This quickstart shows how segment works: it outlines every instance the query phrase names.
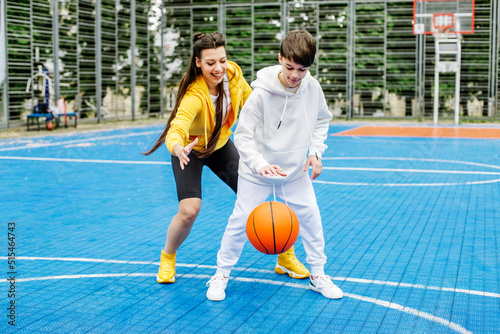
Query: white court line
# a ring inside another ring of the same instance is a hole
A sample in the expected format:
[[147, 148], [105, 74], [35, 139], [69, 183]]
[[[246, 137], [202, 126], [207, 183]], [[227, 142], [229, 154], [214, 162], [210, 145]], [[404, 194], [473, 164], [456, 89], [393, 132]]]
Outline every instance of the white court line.
[[[4, 156], [0, 156], [0, 160], [44, 161], [53, 162], [93, 163], [116, 164], [153, 165], [171, 165], [171, 162], [155, 161], [141, 161], [119, 160], [85, 159], [55, 158], [37, 157]], [[324, 170], [359, 171], [386, 172], [413, 173], [428, 173], [466, 175], [500, 175], [500, 172], [474, 171], [438, 170], [408, 169], [378, 168], [344, 167], [323, 167]], [[500, 179], [477, 181], [442, 183], [376, 183], [344, 182], [315, 180], [313, 183], [337, 185], [362, 186], [406, 187], [411, 186], [423, 187], [434, 186], [476, 185], [500, 182]], [[359, 157], [350, 158], [344, 157], [338, 158], [325, 158], [322, 160], [334, 160], [339, 159], [344, 160], [348, 160], [352, 159], [357, 160], [397, 160], [420, 161], [448, 162], [451, 163], [466, 164], [500, 169], [500, 166], [482, 164], [469, 162], [432, 159], [400, 158], [381, 158]]]
[[396, 187], [419, 187], [442, 186], [447, 186], [470, 185], [477, 185], [482, 184], [495, 183], [500, 182], [500, 179], [493, 179], [495, 180], [477, 181], [464, 182], [460, 183], [459, 182], [451, 183], [367, 183], [345, 182], [324, 181], [316, 180], [312, 181], [313, 183], [328, 184], [337, 185], [360, 186], [373, 186]]
[[60, 158], [33, 157], [6, 156], [0, 156], [0, 160], [13, 160], [36, 161], [63, 162], [88, 163], [94, 163], [117, 164], [124, 164], [147, 165], [170, 165], [172, 162], [154, 161], [141, 161], [119, 160], [110, 160], [88, 159], [82, 159]]
[[[344, 296], [395, 310], [406, 313], [434, 322], [441, 324], [459, 333], [467, 334], [471, 334], [473, 333], [460, 325], [440, 317], [412, 308], [391, 302], [350, 293], [344, 293]], [[37, 277], [22, 279], [17, 279], [16, 282], [24, 282], [46, 280], [73, 279], [88, 278], [128, 277], [156, 277], [157, 273], [123, 273], [119, 274], [100, 274], [78, 275], [49, 276], [45, 277]], [[237, 277], [229, 279], [231, 280], [243, 282], [267, 284], [297, 288], [307, 290], [310, 288], [306, 285], [293, 283], [251, 278]], [[184, 274], [180, 274], [175, 277], [206, 279], [210, 279], [213, 276], [207, 275]]]
[[432, 315], [432, 314], [415, 309], [405, 306], [400, 305], [395, 303], [369, 297], [346, 293], [344, 293], [345, 296], [363, 301], [373, 303], [385, 307], [426, 319], [427, 320], [439, 323], [459, 333], [471, 334], [473, 333], [460, 325], [440, 317]]
[[336, 277], [332, 277], [332, 279], [341, 281], [345, 280], [346, 281], [367, 284], [375, 284], [392, 286], [399, 287], [406, 287], [411, 288], [433, 290], [451, 292], [463, 293], [473, 295], [483, 296], [487, 297], [500, 298], [500, 294], [496, 293], [486, 292], [474, 290], [461, 289], [451, 288], [432, 286], [426, 286], [419, 284], [404, 283], [400, 282], [384, 281], [353, 278]]
[[[500, 294], [496, 293], [473, 290], [451, 288], [432, 286], [425, 286], [420, 284], [416, 284], [388, 281], [373, 280], [357, 278], [335, 277], [330, 278], [337, 281], [345, 281], [366, 284], [372, 284], [385, 285], [397, 287], [405, 287], [409, 288], [434, 290], [458, 293], [462, 293], [487, 297], [500, 298]], [[136, 261], [115, 260], [88, 258], [71, 258], [49, 257], [30, 257], [18, 256], [16, 260], [26, 260], [35, 261], [39, 260], [46, 261], [86, 262], [99, 263], [124, 264], [154, 265], [159, 266], [160, 262]], [[250, 272], [257, 272], [269, 274], [274, 274], [275, 272], [270, 270], [238, 267], [234, 267], [232, 270]], [[212, 269], [216, 270], [218, 266], [210, 265], [203, 265], [178, 263], [175, 265], [179, 267], [200, 268]], [[0, 257], [1, 260], [7, 260], [9, 257]], [[126, 276], [127, 274], [122, 274]]]
[[[494, 179], [492, 180], [442, 183], [373, 183], [351, 182], [340, 182], [316, 180], [312, 183], [337, 185], [360, 186], [373, 186], [396, 187], [411, 187], [447, 186], [470, 185], [476, 185], [500, 182], [500, 179]], [[472, 162], [438, 159], [416, 158], [386, 157], [323, 157], [322, 160], [385, 160], [408, 161], [419, 161], [460, 164], [500, 169], [500, 166]], [[390, 169], [385, 169], [386, 172], [402, 172], [427, 173], [467, 174], [492, 175], [500, 174], [500, 173], [490, 172], [466, 171], [454, 171], [434, 170]], [[360, 168], [357, 170], [372, 171], [379, 171], [382, 169], [376, 169]], [[323, 169], [336, 169], [341, 170], [344, 168], [328, 167], [323, 167]], [[354, 168], [345, 168], [345, 170], [354, 170]]]
[[61, 146], [96, 141], [113, 139], [140, 136], [154, 134], [159, 134], [158, 130], [154, 131], [150, 131], [137, 133], [131, 133], [118, 135], [97, 137], [92, 138], [80, 139], [66, 141], [46, 143], [29, 143], [23, 146], [3, 148], [0, 148], [0, 152], [3, 151], [8, 151], [28, 149], [39, 148], [44, 147]]
[[322, 160], [386, 160], [409, 161], [417, 161], [436, 162], [449, 163], [460, 164], [464, 164], [478, 166], [500, 169], [500, 166], [480, 163], [470, 162], [465, 161], [447, 160], [440, 159], [418, 158], [413, 158], [391, 157], [322, 157]]
[[[19, 256], [15, 258], [18, 260], [29, 260], [56, 261], [79, 262], [105, 263], [118, 264], [131, 264], [148, 265], [152, 265], [159, 266], [161, 262], [136, 261], [114, 260], [103, 259], [87, 258], [69, 258], [47, 257], [29, 257]], [[176, 263], [176, 266], [182, 267], [197, 268], [217, 269], [217, 267], [212, 265], [204, 265], [190, 264]], [[269, 273], [273, 274], [276, 272], [268, 270], [248, 268], [234, 267], [233, 270], [241, 271], [254, 272]], [[0, 259], [9, 259], [6, 257], [0, 257]]]
[[[500, 172], [472, 171], [441, 170], [410, 169], [388, 168], [373, 168], [351, 167], [323, 167], [324, 170], [358, 171], [392, 172], [413, 173], [429, 173], [452, 174], [486, 175], [500, 175]], [[43, 161], [62, 162], [94, 163], [128, 164], [170, 165], [170, 162], [156, 161], [142, 161], [120, 160], [87, 159], [58, 158], [36, 157], [6, 156], [0, 156], [0, 159], [7, 160]]]
[[388, 168], [373, 168], [351, 167], [322, 167], [323, 170], [330, 170], [353, 171], [365, 171], [388, 172], [393, 172], [416, 173], [431, 173], [454, 174], [463, 174], [484, 175], [500, 175], [500, 172], [494, 172], [472, 171], [467, 171], [445, 170], [434, 170], [410, 169]]

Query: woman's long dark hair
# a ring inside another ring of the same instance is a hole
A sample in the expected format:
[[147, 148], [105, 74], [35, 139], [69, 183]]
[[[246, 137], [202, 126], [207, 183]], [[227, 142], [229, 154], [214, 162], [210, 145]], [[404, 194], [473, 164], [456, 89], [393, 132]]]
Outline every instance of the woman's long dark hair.
[[[187, 69], [180, 83], [176, 98], [175, 106], [168, 120], [165, 128], [158, 138], [149, 150], [142, 154], [147, 155], [152, 153], [165, 143], [165, 139], [172, 121], [176, 116], [179, 105], [186, 92], [192, 83], [196, 80], [197, 76], [201, 74], [201, 69], [196, 66], [196, 58], [201, 59], [201, 52], [206, 49], [216, 49], [222, 46], [226, 48], [226, 41], [221, 33], [215, 32], [211, 34], [196, 33], [193, 38], [194, 44], [191, 59]], [[192, 152], [202, 159], [211, 154], [215, 148], [221, 132], [223, 113], [223, 101], [224, 97], [223, 80], [218, 86], [219, 94], [216, 101], [215, 116], [215, 125], [214, 130], [208, 142], [205, 150], [199, 152], [194, 150]]]

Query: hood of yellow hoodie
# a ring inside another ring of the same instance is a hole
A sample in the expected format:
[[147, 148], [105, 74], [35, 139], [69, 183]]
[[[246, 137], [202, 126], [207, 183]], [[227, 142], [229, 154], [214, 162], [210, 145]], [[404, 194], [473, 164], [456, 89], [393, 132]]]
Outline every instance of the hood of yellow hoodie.
[[[202, 75], [200, 74], [197, 78], [192, 87], [193, 91], [193, 95], [197, 95], [200, 99], [206, 103], [209, 114], [206, 119], [214, 119], [215, 115], [215, 110], [212, 102], [207, 84]], [[235, 83], [239, 82], [238, 81], [238, 77], [242, 74], [240, 70], [235, 66], [236, 64], [228, 60], [227, 74], [229, 81], [229, 90], [231, 95], [234, 95], [236, 93], [232, 84], [233, 78]], [[232, 111], [227, 116], [227, 121], [231, 124], [233, 124], [236, 114], [234, 110], [240, 107], [236, 104], [239, 99], [231, 100]], [[213, 130], [214, 125], [213, 122], [209, 122], [210, 130]], [[240, 90], [239, 94], [243, 93]]]

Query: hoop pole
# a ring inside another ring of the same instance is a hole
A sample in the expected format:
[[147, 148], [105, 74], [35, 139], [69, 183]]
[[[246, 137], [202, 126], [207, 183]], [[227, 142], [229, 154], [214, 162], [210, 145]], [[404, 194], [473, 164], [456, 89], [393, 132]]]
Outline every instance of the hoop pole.
[[455, 95], [455, 116], [454, 120], [456, 126], [459, 124], [460, 99], [460, 91], [461, 69], [461, 36], [457, 34], [457, 52], [456, 56], [457, 68], [456, 74]]
[[439, 53], [439, 42], [437, 37], [435, 40], [435, 68], [434, 89], [434, 95], [433, 116], [433, 121], [434, 125], [438, 125], [438, 118], [439, 96], [439, 74], [438, 65], [440, 60]]

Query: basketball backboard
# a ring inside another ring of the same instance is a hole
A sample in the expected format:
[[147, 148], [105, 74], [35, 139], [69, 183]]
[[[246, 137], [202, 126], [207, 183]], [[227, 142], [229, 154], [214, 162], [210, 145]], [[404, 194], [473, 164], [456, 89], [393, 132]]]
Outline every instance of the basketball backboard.
[[417, 35], [420, 34], [434, 34], [438, 33], [461, 34], [474, 34], [474, 12], [475, 0], [414, 0], [413, 27], [413, 33]]

